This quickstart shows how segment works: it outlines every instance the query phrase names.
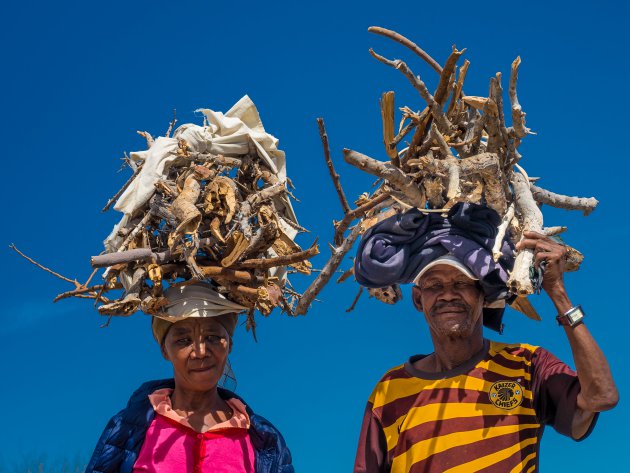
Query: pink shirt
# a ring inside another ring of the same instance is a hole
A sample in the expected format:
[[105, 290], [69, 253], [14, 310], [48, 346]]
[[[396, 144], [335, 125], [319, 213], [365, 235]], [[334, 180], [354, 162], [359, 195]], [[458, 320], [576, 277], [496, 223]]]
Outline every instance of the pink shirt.
[[173, 389], [160, 389], [151, 394], [149, 398], [156, 412], [156, 416], [148, 428], [146, 436], [133, 470], [134, 473], [178, 473], [183, 472], [206, 473], [255, 473], [254, 451], [248, 433], [250, 421], [243, 403], [236, 399], [230, 399], [226, 401], [233, 411], [233, 416], [228, 420], [212, 427], [204, 433], [197, 432], [190, 425], [187, 420], [176, 413], [172, 408], [170, 397]]

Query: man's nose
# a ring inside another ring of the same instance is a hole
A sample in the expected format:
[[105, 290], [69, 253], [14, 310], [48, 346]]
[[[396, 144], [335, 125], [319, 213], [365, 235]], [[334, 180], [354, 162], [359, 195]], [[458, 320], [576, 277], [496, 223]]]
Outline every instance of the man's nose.
[[443, 289], [437, 298], [439, 299], [447, 301], [457, 300], [461, 299], [460, 295], [455, 289], [455, 284], [444, 284]]

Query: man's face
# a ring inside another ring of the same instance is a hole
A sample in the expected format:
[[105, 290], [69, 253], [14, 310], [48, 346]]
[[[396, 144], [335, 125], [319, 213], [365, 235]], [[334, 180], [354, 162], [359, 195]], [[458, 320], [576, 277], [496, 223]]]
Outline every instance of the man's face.
[[216, 386], [222, 375], [230, 349], [231, 340], [225, 328], [213, 317], [203, 318], [191, 317], [177, 322], [169, 329], [164, 341], [162, 349], [163, 356], [173, 364], [175, 384], [191, 391], [208, 391]]
[[412, 291], [414, 302], [417, 308], [423, 312], [432, 333], [439, 338], [461, 339], [470, 337], [481, 322], [484, 298], [483, 293], [476, 282], [454, 267], [447, 265], [436, 265], [425, 273]]

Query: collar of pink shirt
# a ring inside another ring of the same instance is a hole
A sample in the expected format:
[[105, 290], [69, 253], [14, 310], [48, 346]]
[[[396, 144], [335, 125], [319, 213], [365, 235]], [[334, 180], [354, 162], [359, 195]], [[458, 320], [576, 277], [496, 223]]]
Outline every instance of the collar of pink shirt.
[[[164, 388], [153, 392], [149, 397], [149, 399], [156, 413], [187, 427], [194, 430], [186, 418], [180, 415], [173, 410], [170, 397], [174, 389]], [[235, 398], [232, 398], [225, 401], [233, 411], [232, 417], [225, 421], [217, 424], [204, 431], [205, 432], [228, 429], [241, 428], [246, 430], [250, 428], [250, 419], [245, 406], [241, 401]]]

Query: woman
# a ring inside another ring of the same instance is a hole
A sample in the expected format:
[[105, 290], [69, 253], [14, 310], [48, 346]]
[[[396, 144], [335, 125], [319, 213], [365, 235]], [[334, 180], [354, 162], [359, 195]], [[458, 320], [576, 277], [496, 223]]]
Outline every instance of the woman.
[[110, 420], [98, 443], [85, 473], [195, 472], [266, 473], [294, 473], [290, 453], [279, 431], [267, 420], [256, 414], [235, 394], [217, 386], [222, 375], [232, 346], [232, 337], [237, 321], [237, 313], [245, 308], [222, 297], [207, 284], [197, 283], [189, 285], [169, 288], [166, 293], [169, 304], [163, 317], [153, 317], [152, 326], [154, 336], [160, 345], [163, 356], [173, 364], [174, 379], [146, 382], [132, 395], [127, 406]]

